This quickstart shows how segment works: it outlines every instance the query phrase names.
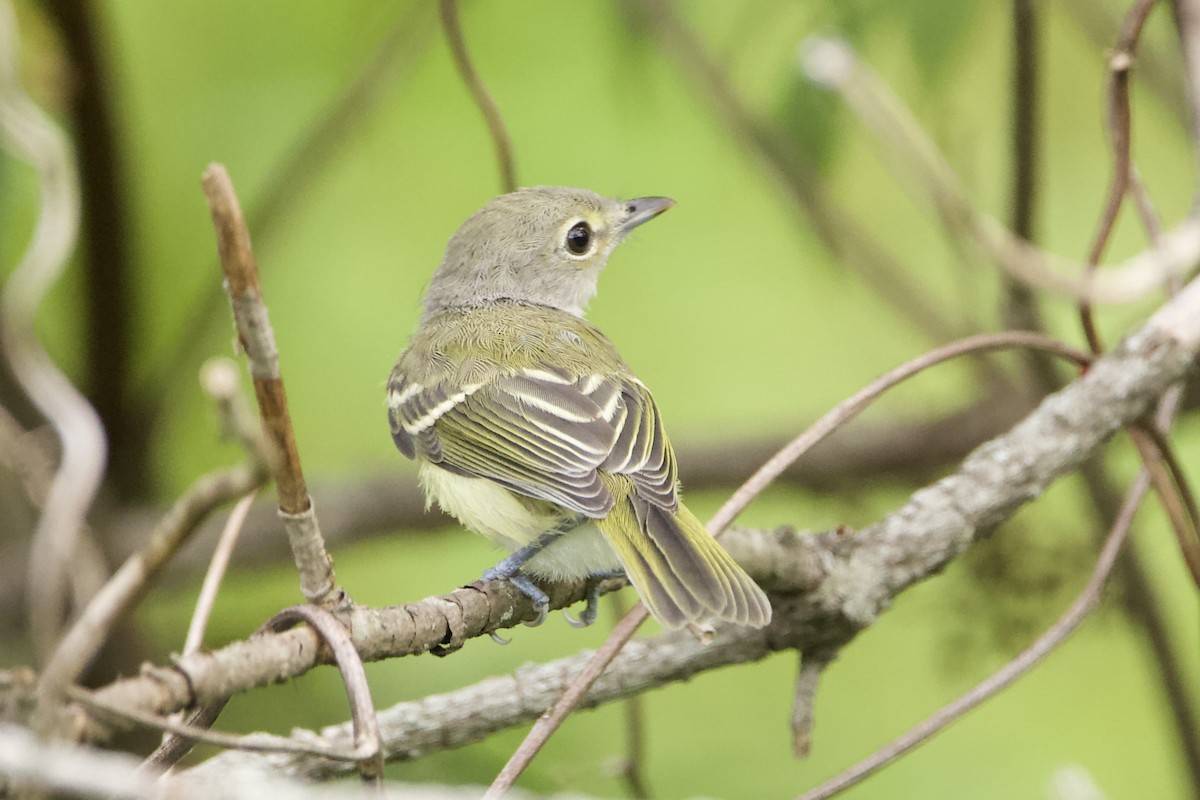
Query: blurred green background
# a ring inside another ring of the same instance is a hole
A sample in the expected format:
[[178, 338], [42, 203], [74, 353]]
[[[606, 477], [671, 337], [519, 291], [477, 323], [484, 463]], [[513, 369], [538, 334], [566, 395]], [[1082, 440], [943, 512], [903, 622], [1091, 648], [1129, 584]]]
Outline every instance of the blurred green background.
[[[195, 376], [204, 358], [230, 352], [231, 328], [225, 307], [194, 317], [221, 280], [199, 174], [213, 160], [228, 165], [256, 235], [255, 205], [282, 179], [285, 201], [256, 247], [305, 468], [314, 479], [416, 473], [393, 449], [384, 422], [383, 381], [417, 321], [421, 293], [452, 231], [500, 188], [490, 139], [449, 58], [432, 3], [108, 0], [88, 4], [115, 122], [118, 167], [129, 217], [128, 291], [119, 300], [129, 333], [126, 411], [136, 408], [150, 446], [132, 491], [137, 502], [167, 502], [200, 473], [241, 457], [222, 441]], [[723, 441], [793, 433], [876, 375], [938, 343], [853, 266], [830, 251], [769, 166], [732, 131], [701, 72], [683, 59], [646, 6], [598, 1], [466, 3], [461, 16], [472, 55], [511, 129], [521, 184], [573, 184], [620, 197], [669, 194], [679, 206], [628, 241], [613, 258], [590, 313], [655, 393], [675, 441]], [[1077, 482], [1070, 478], [946, 573], [908, 593], [828, 669], [817, 698], [814, 752], [806, 762], [791, 758], [788, 719], [797, 658], [788, 655], [714, 673], [646, 695], [647, 773], [655, 797], [791, 797], [886, 742], [1002, 664], [1064, 608], [1091, 568], [1096, 524]], [[979, 0], [693, 1], [675, 9], [745, 105], [899, 263], [948, 328], [990, 330], [1002, 326], [999, 281], [991, 264], [947, 238], [923, 197], [893, 180], [875, 144], [835, 99], [807, 86], [796, 71], [795, 46], [813, 33], [845, 35], [915, 111], [982, 208], [1006, 220], [1011, 202], [1011, 5]], [[1103, 611], [1031, 676], [910, 756], [845, 795], [852, 798], [1051, 797], [1056, 772], [1078, 764], [1110, 798], [1185, 798], [1192, 790], [1146, 641], [1110, 598]], [[1050, 250], [1082, 259], [1097, 221], [1111, 169], [1104, 122], [1105, 50], [1123, 3], [1037, 2], [1042, 99], [1036, 239]], [[361, 604], [401, 603], [470, 582], [497, 557], [479, 537], [455, 531], [393, 534], [335, 551], [339, 579]], [[1142, 48], [1163, 69], [1159, 80], [1134, 80], [1134, 158], [1167, 223], [1188, 212], [1195, 172], [1178, 89], [1178, 56], [1166, 8], [1152, 17]], [[451, 659], [407, 658], [369, 667], [377, 706], [412, 699], [598, 644], [611, 617], [582, 633], [553, 618], [539, 630], [517, 630], [509, 648], [475, 640]], [[620, 707], [575, 715], [520, 781], [527, 789], [621, 796], [612, 766], [623, 754]], [[914, 487], [900, 479], [828, 494], [774, 489], [742, 521], [813, 529], [869, 523], [901, 502]], [[305, 679], [233, 699], [220, 726], [236, 730], [320, 727], [348, 716], [335, 672], [323, 669]], [[1158, 510], [1146, 509], [1135, 532], [1193, 686], [1200, 663], [1195, 597]], [[283, 174], [288, 157], [403, 19], [406, 42], [358, 119], [335, 139], [329, 159]], [[298, 595], [293, 571], [282, 560], [274, 569], [235, 570], [226, 583], [206, 645], [242, 637]], [[28, 85], [39, 103], [62, 115], [74, 81], [53, 22], [39, 3], [18, 2]], [[76, 267], [53, 293], [39, 320], [48, 349], [83, 385], [90, 380], [83, 320], [89, 292]], [[903, 387], [867, 415], [883, 422], [964, 407], [980, 395], [972, 368], [955, 363]], [[405, 780], [488, 783], [524, 733], [519, 730], [391, 769]], [[26, 166], [0, 158], [0, 275], [12, 270], [35, 218], [36, 182]], [[180, 648], [199, 578], [154, 591], [138, 613], [149, 658]], [[1042, 304], [1051, 332], [1081, 342], [1071, 304], [1051, 299]], [[1113, 341], [1153, 305], [1103, 310], [1102, 327]], [[1132, 214], [1123, 214], [1110, 257], [1128, 256], [1144, 246]], [[1183, 420], [1177, 442], [1192, 475], [1200, 473], [1197, 420]], [[1113, 445], [1109, 465], [1124, 480], [1137, 468], [1127, 444]], [[1013, 583], [986, 579], [994, 559], [1015, 563]], [[725, 492], [688, 495], [698, 514], [716, 509]]]

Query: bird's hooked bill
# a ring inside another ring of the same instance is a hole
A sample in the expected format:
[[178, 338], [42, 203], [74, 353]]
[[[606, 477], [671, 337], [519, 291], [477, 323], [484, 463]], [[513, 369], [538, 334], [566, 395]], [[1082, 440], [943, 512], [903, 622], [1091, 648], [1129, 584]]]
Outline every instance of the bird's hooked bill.
[[621, 225], [621, 229], [626, 232], [656, 217], [674, 205], [675, 201], [669, 197], [654, 196], [633, 199], [626, 202], [627, 216]]

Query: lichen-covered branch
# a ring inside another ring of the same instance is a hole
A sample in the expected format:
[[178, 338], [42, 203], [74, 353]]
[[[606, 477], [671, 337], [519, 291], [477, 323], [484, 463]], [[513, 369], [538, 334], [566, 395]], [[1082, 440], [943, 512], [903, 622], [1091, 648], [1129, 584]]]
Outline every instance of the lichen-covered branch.
[[[718, 629], [718, 640], [732, 636], [745, 643], [729, 660], [753, 658], [754, 648], [810, 649], [841, 644], [877, 619], [897, 593], [938, 571], [975, 541], [1076, 466], [1122, 426], [1142, 416], [1159, 396], [1188, 373], [1200, 348], [1200, 282], [1194, 281], [1077, 381], [1049, 398], [1013, 429], [977, 449], [953, 474], [915, 493], [906, 505], [859, 532], [833, 532], [804, 536], [733, 530], [723, 541], [772, 596], [777, 619], [761, 634]], [[311, 631], [300, 629], [238, 642], [216, 651], [184, 657], [170, 666], [147, 668], [140, 676], [115, 683], [97, 693], [105, 701], [164, 714], [298, 675], [327, 660]], [[528, 600], [503, 583], [477, 584], [405, 606], [379, 609], [356, 608], [347, 617], [354, 643], [365, 660], [458, 649], [465, 640], [533, 617]], [[549, 585], [552, 608], [582, 599], [582, 585]], [[671, 678], [650, 678], [642, 685], [625, 675], [626, 693]], [[386, 745], [391, 752], [406, 746], [392, 738]]]

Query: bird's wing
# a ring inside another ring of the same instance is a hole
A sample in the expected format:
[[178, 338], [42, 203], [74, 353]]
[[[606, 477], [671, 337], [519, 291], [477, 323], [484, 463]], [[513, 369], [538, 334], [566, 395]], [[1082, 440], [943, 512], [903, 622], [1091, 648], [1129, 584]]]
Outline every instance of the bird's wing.
[[674, 456], [664, 434], [660, 416], [648, 391], [637, 379], [625, 374], [593, 374], [577, 377], [555, 368], [533, 368], [481, 383], [424, 387], [395, 374], [389, 385], [389, 415], [394, 440], [400, 451], [410, 458], [418, 455], [456, 474], [490, 479], [519, 494], [553, 502], [588, 517], [601, 518], [611, 510], [614, 499], [600, 478], [600, 472], [628, 475], [637, 494], [652, 504], [673, 511], [677, 506], [677, 474]]

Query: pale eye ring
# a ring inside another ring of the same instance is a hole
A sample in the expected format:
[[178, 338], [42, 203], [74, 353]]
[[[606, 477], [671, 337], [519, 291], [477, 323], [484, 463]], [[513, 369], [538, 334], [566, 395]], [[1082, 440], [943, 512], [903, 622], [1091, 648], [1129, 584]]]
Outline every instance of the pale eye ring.
[[593, 231], [588, 223], [581, 221], [572, 226], [566, 233], [565, 242], [567, 249], [573, 254], [579, 256], [585, 255], [592, 246], [593, 236]]

